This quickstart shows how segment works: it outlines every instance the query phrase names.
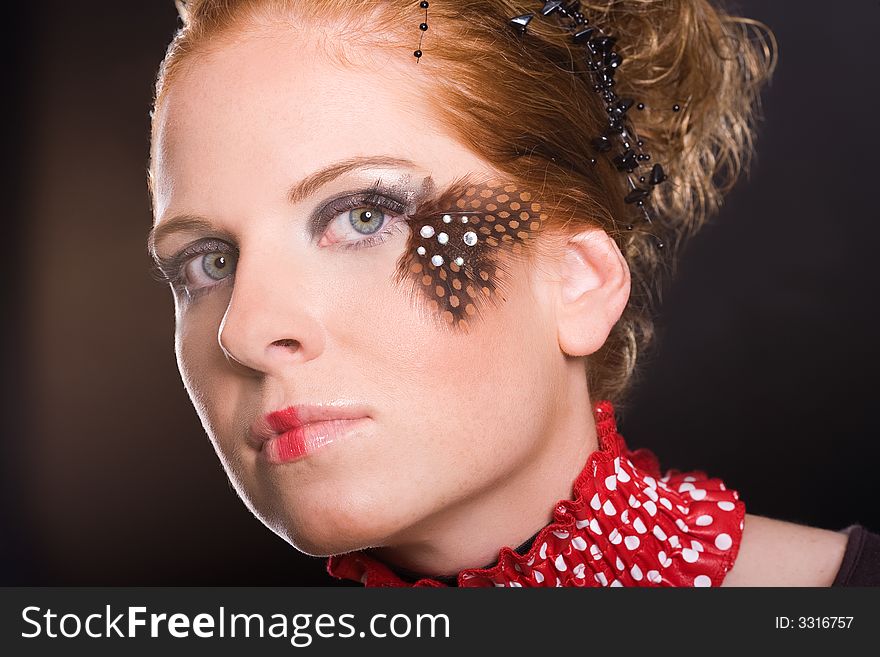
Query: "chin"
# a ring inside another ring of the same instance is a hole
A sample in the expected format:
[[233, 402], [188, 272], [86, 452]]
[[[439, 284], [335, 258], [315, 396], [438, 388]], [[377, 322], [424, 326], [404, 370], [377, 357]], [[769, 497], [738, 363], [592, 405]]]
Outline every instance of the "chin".
[[323, 499], [288, 501], [264, 514], [257, 512], [257, 517], [271, 530], [299, 551], [312, 557], [325, 557], [386, 544], [388, 538], [399, 533], [408, 526], [398, 504], [388, 504], [383, 498], [371, 504], [369, 498], [359, 497], [355, 500], [341, 496], [333, 500]]

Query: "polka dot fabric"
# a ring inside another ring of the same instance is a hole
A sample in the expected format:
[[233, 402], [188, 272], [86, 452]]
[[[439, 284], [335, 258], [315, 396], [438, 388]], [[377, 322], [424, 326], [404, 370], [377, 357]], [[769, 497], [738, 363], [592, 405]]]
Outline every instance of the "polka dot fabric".
[[[458, 574], [457, 582], [460, 587], [663, 586], [706, 587], [719, 586], [736, 559], [743, 530], [745, 507], [737, 492], [726, 488], [723, 482], [698, 471], [686, 473], [671, 470], [661, 477], [657, 458], [648, 450], [629, 451], [617, 430], [611, 403], [603, 400], [594, 406], [599, 444], [574, 482], [572, 499], [559, 501], [554, 508], [553, 521], [540, 531], [526, 554], [520, 554], [508, 547], [501, 548], [496, 565], [489, 568], [464, 569]], [[447, 586], [431, 577], [408, 582], [385, 564], [363, 551], [330, 557], [326, 568], [331, 576], [355, 580], [372, 587]]]

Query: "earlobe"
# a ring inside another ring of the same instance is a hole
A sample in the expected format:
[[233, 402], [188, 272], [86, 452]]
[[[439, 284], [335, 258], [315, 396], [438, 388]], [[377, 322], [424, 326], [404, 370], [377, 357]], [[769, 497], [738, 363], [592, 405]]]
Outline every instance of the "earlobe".
[[560, 348], [567, 354], [573, 356], [586, 356], [599, 350], [625, 309], [630, 293], [630, 273], [628, 265], [614, 240], [601, 229], [595, 228], [577, 234], [569, 238], [562, 254], [557, 302], [558, 308], [556, 315]]

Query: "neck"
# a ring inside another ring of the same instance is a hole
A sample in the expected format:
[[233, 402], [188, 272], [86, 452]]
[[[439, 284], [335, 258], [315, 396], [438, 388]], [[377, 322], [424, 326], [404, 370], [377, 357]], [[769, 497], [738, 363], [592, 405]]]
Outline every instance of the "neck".
[[477, 495], [457, 504], [449, 506], [388, 540], [386, 545], [368, 551], [387, 564], [409, 572], [433, 576], [452, 576], [466, 568], [478, 568], [494, 564], [502, 546], [518, 547], [551, 521], [554, 507], [559, 500], [568, 499], [572, 493], [572, 485], [590, 454], [598, 448], [595, 422], [586, 388], [560, 401], [559, 408], [549, 414], [547, 429], [540, 439], [528, 441], [534, 448], [522, 453], [513, 471], [501, 472]]

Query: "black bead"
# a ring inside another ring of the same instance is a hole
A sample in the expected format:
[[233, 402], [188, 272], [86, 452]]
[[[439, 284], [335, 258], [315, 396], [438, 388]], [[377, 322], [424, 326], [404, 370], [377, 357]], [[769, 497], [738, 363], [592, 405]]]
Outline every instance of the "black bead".
[[422, 23], [419, 25], [419, 29], [423, 31], [426, 31], [428, 28], [428, 24], [426, 23]]
[[592, 144], [595, 149], [600, 152], [607, 152], [613, 147], [610, 140], [607, 136], [603, 135], [593, 139]]
[[633, 103], [633, 99], [621, 99], [616, 105], [613, 109], [615, 116], [622, 117], [626, 113]]
[[639, 181], [643, 183], [647, 181], [646, 180], [645, 176], [640, 176], [639, 179]]
[[595, 33], [596, 29], [592, 27], [587, 27], [580, 30], [573, 35], [573, 39], [575, 43], [583, 43], [591, 39]]
[[416, 58], [420, 58], [422, 55], [422, 51], [420, 50], [416, 50], [415, 52], [414, 50], [414, 55]]
[[613, 52], [605, 57], [605, 63], [612, 68], [618, 68], [622, 62], [623, 59], [621, 55], [615, 52]]
[[521, 15], [510, 19], [510, 23], [515, 27], [522, 33], [525, 33], [527, 26], [532, 19], [534, 15], [532, 14], [527, 14], [525, 15]]
[[603, 54], [611, 52], [616, 41], [615, 37], [605, 36], [601, 36], [591, 40], [589, 43], [590, 49], [595, 53], [601, 53]]
[[667, 177], [661, 165], [658, 163], [652, 167], [650, 175], [650, 184], [653, 186], [661, 183], [665, 181]]
[[612, 158], [615, 165], [619, 170], [624, 171], [635, 168], [637, 164], [635, 153], [631, 148]]
[[681, 110], [680, 105], [676, 104], [672, 106], [672, 110], [675, 112], [677, 112]]
[[650, 195], [651, 190], [647, 188], [636, 187], [628, 193], [624, 199], [626, 204], [633, 204], [638, 202], [643, 201]]
[[637, 141], [637, 145], [640, 147], [642, 147], [644, 144], [643, 139], [642, 141], [641, 139]]
[[636, 107], [637, 107], [638, 110], [644, 110], [645, 108], [645, 107], [644, 103], [638, 103]]
[[545, 0], [544, 5], [541, 11], [542, 15], [547, 16], [552, 13], [561, 9], [563, 4], [562, 0]]
[[420, 2], [420, 8], [425, 9], [427, 9], [429, 6], [429, 2], [425, 1], [421, 1], [423, 2]]

